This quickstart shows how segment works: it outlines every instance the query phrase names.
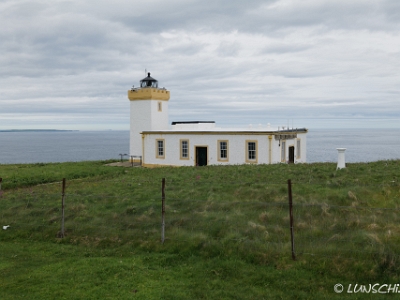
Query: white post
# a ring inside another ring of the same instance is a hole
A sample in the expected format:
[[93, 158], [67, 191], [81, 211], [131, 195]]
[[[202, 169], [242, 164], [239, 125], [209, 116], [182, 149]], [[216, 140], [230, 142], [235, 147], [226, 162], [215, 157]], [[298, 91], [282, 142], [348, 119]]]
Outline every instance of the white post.
[[341, 169], [346, 168], [345, 163], [345, 152], [346, 148], [337, 148], [338, 154], [338, 158], [337, 169]]

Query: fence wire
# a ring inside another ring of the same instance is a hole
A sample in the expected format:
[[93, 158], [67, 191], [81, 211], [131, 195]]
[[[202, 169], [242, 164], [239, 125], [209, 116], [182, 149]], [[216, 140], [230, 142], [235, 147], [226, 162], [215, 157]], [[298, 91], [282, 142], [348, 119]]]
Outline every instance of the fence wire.
[[[290, 255], [291, 243], [289, 217], [288, 188], [286, 183], [241, 182], [237, 181], [208, 181], [196, 177], [188, 180], [166, 180], [165, 219], [165, 244], [180, 247], [191, 247], [195, 250], [212, 249], [237, 253], [252, 252], [279, 255]], [[348, 259], [357, 258], [359, 254], [384, 255], [398, 259], [400, 226], [400, 190], [397, 185], [384, 184], [376, 185], [352, 185], [293, 183], [294, 250], [297, 256], [344, 257]], [[161, 180], [125, 180], [112, 179], [108, 180], [68, 180], [65, 195], [65, 238], [72, 243], [115, 245], [130, 244], [138, 246], [155, 246], [161, 240]], [[1, 224], [9, 226], [2, 239], [24, 238], [45, 240], [59, 238], [62, 218], [61, 211], [61, 182], [5, 191], [1, 194], [0, 209]], [[386, 207], [376, 207], [376, 203], [387, 203]]]

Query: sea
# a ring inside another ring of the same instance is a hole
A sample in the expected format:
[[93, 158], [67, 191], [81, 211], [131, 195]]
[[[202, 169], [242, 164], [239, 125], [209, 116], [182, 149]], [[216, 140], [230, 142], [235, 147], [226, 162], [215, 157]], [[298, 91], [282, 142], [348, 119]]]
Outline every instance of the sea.
[[[114, 159], [120, 159], [122, 154], [129, 154], [129, 131], [118, 131], [111, 130], [107, 131], [0, 131], [0, 164], [40, 163], [59, 162], [69, 162]], [[383, 160], [400, 159], [400, 129], [309, 129], [307, 136], [307, 162], [336, 162], [338, 156], [336, 148], [346, 148], [345, 157], [346, 162], [369, 162]], [[128, 159], [127, 155], [122, 158]]]

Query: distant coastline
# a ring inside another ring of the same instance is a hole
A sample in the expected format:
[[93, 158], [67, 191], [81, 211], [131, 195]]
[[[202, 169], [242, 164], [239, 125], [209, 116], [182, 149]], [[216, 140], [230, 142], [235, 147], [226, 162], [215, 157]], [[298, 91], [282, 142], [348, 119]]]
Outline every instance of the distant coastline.
[[10, 129], [6, 130], [0, 130], [0, 132], [65, 132], [80, 131], [78, 130], [66, 130], [48, 129]]

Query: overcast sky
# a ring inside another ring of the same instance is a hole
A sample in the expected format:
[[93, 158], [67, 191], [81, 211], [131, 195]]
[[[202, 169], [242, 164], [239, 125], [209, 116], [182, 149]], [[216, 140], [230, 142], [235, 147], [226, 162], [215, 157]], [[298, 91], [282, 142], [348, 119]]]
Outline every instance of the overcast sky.
[[209, 120], [223, 127], [265, 124], [312, 128], [360, 128], [365, 127], [400, 128], [400, 0], [142, 0], [93, 1], [89, 0], [0, 0], [0, 129], [44, 128], [90, 130], [129, 130], [129, 105], [127, 90], [144, 78], [146, 70], [159, 81], [159, 86], [170, 90], [169, 121]]

